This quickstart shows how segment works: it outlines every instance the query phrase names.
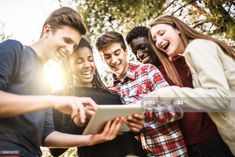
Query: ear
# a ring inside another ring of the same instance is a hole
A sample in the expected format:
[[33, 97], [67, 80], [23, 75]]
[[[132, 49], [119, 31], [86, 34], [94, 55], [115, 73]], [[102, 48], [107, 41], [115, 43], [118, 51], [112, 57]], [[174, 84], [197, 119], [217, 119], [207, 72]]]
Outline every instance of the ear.
[[51, 26], [47, 24], [47, 26], [46, 24], [43, 28], [43, 36], [45, 36], [47, 38], [48, 37], [51, 30]]
[[181, 34], [179, 30], [177, 28], [176, 31], [178, 34]]

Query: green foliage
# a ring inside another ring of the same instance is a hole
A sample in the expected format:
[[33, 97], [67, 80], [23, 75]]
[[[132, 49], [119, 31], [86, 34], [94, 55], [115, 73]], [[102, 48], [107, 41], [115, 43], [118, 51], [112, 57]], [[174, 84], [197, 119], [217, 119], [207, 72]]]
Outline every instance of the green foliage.
[[112, 30], [116, 30], [122, 33], [125, 33], [133, 27], [146, 21], [160, 11], [160, 10], [165, 2], [165, 0], [158, 1], [154, 0], [98, 0], [86, 0], [78, 3], [78, 9], [84, 18], [90, 32], [89, 36], [91, 37], [99, 34], [105, 31]]
[[117, 0], [85, 0], [81, 1], [77, 0], [78, 9], [84, 18], [90, 32], [88, 36], [94, 42], [95, 37], [101, 33], [105, 31], [112, 30], [116, 30], [125, 35], [129, 30], [138, 25], [144, 25], [150, 20], [157, 16], [164, 14], [172, 14], [177, 16], [182, 17], [183, 20], [188, 22], [192, 26], [199, 30], [208, 34], [215, 35], [222, 35], [235, 41], [235, 4], [234, 0]]

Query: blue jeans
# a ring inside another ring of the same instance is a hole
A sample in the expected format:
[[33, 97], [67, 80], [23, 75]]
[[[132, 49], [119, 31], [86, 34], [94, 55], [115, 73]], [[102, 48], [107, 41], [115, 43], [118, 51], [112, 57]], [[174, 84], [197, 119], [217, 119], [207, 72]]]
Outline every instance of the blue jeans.
[[222, 137], [215, 137], [203, 143], [190, 145], [188, 146], [187, 147], [189, 157], [234, 157], [228, 147], [223, 141], [221, 138]]

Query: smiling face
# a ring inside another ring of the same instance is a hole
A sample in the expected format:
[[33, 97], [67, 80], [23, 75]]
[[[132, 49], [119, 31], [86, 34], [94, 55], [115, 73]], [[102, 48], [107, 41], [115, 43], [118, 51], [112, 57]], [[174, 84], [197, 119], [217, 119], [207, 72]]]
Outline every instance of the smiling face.
[[120, 77], [120, 79], [124, 77], [127, 71], [128, 67], [127, 57], [127, 53], [125, 49], [124, 51], [122, 47], [121, 48], [121, 43], [114, 43], [110, 45], [102, 50], [103, 55], [106, 63], [112, 71], [116, 74], [119, 79]]
[[151, 33], [153, 41], [154, 41], [157, 48], [165, 53], [170, 57], [172, 57], [172, 58], [178, 54], [182, 54], [184, 50], [184, 46], [178, 30], [167, 24], [157, 24], [151, 27]]
[[92, 52], [91, 49], [90, 49], [86, 47], [80, 47], [82, 48], [78, 48], [70, 57], [70, 68], [75, 82], [74, 82], [76, 86], [89, 87], [91, 87], [91, 83], [93, 79], [95, 72], [95, 65]]
[[132, 50], [132, 51], [136, 56], [139, 61], [143, 63], [153, 63], [153, 61], [151, 57], [150, 56], [151, 53], [154, 53], [154, 51], [148, 39], [146, 38], [148, 37], [139, 37], [135, 39], [134, 39], [130, 42], [130, 46]]
[[44, 28], [44, 35], [43, 33], [44, 38], [48, 44], [47, 45], [47, 49], [48, 53], [46, 54], [46, 58], [49, 59], [51, 58], [57, 61], [59, 61], [72, 54], [74, 46], [79, 44], [81, 37], [81, 36], [80, 32], [73, 28], [68, 26], [64, 26], [59, 29], [55, 30], [51, 29], [52, 28], [48, 25], [47, 24]]

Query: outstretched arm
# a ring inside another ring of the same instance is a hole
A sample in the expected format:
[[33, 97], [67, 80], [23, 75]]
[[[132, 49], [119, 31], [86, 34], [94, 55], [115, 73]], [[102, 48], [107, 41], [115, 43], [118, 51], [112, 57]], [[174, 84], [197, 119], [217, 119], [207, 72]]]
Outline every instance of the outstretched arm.
[[[76, 124], [83, 123], [85, 122], [85, 111], [84, 104], [87, 106], [91, 106], [88, 108], [93, 108], [95, 110], [97, 105], [96, 104], [92, 99], [88, 98], [71, 97], [63, 96], [25, 96], [13, 94], [2, 91], [0, 91], [0, 117], [5, 117], [14, 116], [37, 111], [49, 108], [53, 108], [58, 110], [66, 114], [70, 114]], [[89, 109], [89, 112], [93, 110]]]

